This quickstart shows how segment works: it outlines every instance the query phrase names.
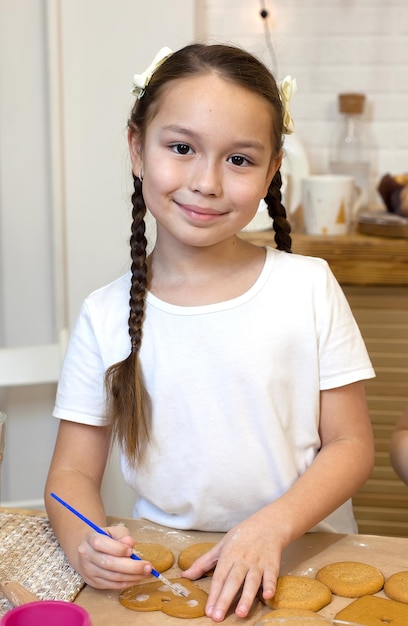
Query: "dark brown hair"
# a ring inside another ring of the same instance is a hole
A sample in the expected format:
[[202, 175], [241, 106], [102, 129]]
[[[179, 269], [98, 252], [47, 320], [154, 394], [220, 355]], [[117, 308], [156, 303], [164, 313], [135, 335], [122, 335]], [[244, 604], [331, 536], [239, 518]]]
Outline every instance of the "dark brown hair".
[[[149, 399], [145, 390], [139, 359], [147, 282], [146, 248], [145, 225], [144, 221], [146, 210], [140, 177], [133, 175], [134, 184], [131, 238], [130, 242], [132, 262], [131, 266], [130, 311], [128, 323], [130, 342], [130, 354], [125, 360], [110, 367], [106, 372], [105, 381], [107, 396], [107, 415], [113, 434], [121, 445], [130, 463], [141, 461], [144, 445], [149, 440], [150, 426], [150, 413]], [[194, 44], [185, 47], [169, 56], [154, 72], [142, 97], [135, 102], [128, 124], [130, 133], [137, 133], [142, 146], [147, 126], [158, 110], [164, 88], [173, 80], [214, 73], [266, 99], [271, 105], [273, 113], [273, 132], [272, 145], [276, 146], [276, 157], [282, 149], [283, 119], [282, 104], [275, 79], [261, 61], [244, 50], [233, 46]], [[291, 252], [290, 226], [286, 217], [286, 212], [281, 202], [281, 175], [278, 169], [270, 185], [265, 199], [275, 232], [276, 247], [287, 252]]]

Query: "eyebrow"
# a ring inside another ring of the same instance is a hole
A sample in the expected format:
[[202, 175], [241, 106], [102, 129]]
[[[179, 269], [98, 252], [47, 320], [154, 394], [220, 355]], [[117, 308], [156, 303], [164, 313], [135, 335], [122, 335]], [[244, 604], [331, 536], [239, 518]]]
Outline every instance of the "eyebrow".
[[[197, 137], [197, 133], [188, 128], [182, 126], [174, 125], [167, 125], [163, 126], [163, 130], [168, 131], [174, 132], [185, 136], [193, 138], [193, 139]], [[238, 141], [233, 144], [234, 149], [243, 149], [252, 148], [264, 151], [266, 146], [260, 142], [249, 140]]]

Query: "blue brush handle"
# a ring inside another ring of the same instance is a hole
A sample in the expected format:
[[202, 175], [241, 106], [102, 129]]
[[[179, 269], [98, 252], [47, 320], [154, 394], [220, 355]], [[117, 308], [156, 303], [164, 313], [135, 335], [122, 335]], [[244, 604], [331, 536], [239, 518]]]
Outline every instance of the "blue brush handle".
[[[98, 533], [110, 537], [112, 540], [113, 538], [110, 534], [94, 523], [70, 505], [54, 493], [51, 492], [50, 495], [52, 497], [85, 523]], [[157, 578], [162, 578], [159, 572], [152, 567], [151, 574]], [[132, 559], [141, 561], [142, 559], [133, 552], [130, 557]]]

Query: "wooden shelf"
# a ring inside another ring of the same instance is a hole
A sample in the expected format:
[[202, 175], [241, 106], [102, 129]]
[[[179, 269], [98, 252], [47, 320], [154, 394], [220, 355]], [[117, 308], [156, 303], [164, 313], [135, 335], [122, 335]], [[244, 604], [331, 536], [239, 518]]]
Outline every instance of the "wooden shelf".
[[[381, 285], [408, 286], [408, 240], [403, 238], [377, 237], [356, 233], [338, 236], [319, 236], [294, 233], [292, 237], [292, 249], [294, 253], [323, 258], [328, 262], [338, 281], [343, 285]], [[273, 230], [256, 232], [241, 232], [241, 237], [258, 245], [275, 247]]]

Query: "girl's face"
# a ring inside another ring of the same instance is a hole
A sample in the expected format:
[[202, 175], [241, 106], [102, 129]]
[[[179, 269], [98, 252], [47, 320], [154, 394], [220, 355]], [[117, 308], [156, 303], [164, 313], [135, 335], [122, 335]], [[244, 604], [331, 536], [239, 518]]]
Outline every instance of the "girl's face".
[[130, 138], [130, 149], [134, 174], [143, 173], [143, 195], [147, 206], [157, 221], [157, 242], [165, 236], [174, 238], [185, 245], [202, 247], [215, 244], [230, 238], [246, 226], [256, 213], [260, 200], [265, 197], [270, 182], [281, 161], [281, 154], [272, 143], [272, 122], [274, 113], [269, 103], [259, 96], [213, 73], [171, 82], [163, 91], [157, 113], [148, 123], [143, 145], [134, 133]]

